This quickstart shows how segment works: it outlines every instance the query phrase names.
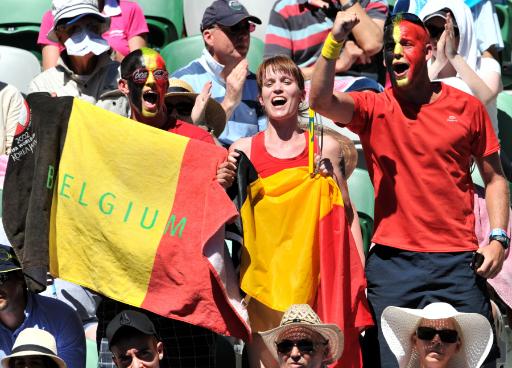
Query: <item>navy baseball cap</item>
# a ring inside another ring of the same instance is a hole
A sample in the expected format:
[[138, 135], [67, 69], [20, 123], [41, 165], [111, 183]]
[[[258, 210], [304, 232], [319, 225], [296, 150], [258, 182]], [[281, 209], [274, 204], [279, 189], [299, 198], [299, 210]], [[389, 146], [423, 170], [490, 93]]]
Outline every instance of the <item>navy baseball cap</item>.
[[21, 267], [12, 247], [7, 245], [0, 244], [0, 273], [13, 271], [16, 270], [21, 270]]
[[119, 313], [111, 320], [107, 326], [106, 332], [106, 336], [108, 340], [109, 348], [115, 340], [119, 332], [123, 329], [127, 328], [131, 328], [136, 330], [146, 335], [158, 337], [157, 333], [155, 329], [154, 325], [148, 317], [143, 313], [133, 310], [124, 310]]
[[233, 0], [216, 0], [205, 10], [201, 25], [201, 30], [207, 29], [213, 25], [218, 24], [228, 27], [232, 26], [246, 19], [257, 24], [262, 24], [261, 20], [257, 17], [250, 15], [247, 10], [239, 1]]

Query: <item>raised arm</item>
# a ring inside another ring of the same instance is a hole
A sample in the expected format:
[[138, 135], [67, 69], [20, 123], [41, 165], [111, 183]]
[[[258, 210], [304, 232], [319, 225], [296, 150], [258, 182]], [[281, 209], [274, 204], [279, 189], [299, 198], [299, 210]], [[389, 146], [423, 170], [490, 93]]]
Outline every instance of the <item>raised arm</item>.
[[345, 41], [351, 31], [359, 21], [356, 14], [352, 12], [347, 11], [345, 12], [338, 12], [333, 27], [324, 44], [321, 55], [317, 61], [312, 76], [309, 103], [314, 110], [324, 116], [342, 124], [347, 124], [351, 121], [354, 110], [354, 102], [350, 94], [333, 92], [335, 73], [335, 65]]

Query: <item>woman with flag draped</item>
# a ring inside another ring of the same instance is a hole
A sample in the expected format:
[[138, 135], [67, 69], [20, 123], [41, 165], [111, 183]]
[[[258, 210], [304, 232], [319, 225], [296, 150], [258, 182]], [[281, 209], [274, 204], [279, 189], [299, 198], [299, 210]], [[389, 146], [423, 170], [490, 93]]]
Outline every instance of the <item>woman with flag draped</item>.
[[[311, 175], [308, 171], [308, 151], [309, 133], [299, 128], [299, 118], [302, 114], [305, 95], [304, 80], [299, 68], [286, 56], [276, 56], [263, 61], [257, 73], [257, 81], [260, 93], [259, 100], [268, 118], [268, 128], [255, 136], [238, 140], [229, 149], [242, 151], [238, 184], [247, 182], [245, 192], [241, 194], [240, 211], [244, 235], [240, 273], [241, 287], [245, 294], [254, 338], [248, 349], [252, 367], [275, 367], [277, 363], [265, 348], [257, 332], [271, 329], [279, 325], [283, 312], [292, 304], [306, 303], [311, 305], [326, 323], [338, 323], [345, 336], [345, 352], [340, 361], [344, 367], [359, 367], [358, 330], [372, 324], [364, 293], [365, 281], [362, 263], [353, 237], [361, 238], [356, 212], [349, 203], [346, 182], [340, 167], [342, 150], [337, 140], [329, 135], [324, 136], [321, 144], [314, 142], [317, 170]], [[351, 233], [349, 218], [356, 225]], [[245, 167], [248, 174], [241, 179]]]

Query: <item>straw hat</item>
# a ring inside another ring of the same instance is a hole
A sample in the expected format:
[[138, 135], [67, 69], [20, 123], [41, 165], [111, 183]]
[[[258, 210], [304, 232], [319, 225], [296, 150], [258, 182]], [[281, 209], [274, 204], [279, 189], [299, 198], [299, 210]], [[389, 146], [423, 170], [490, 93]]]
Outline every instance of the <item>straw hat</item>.
[[46, 356], [53, 360], [59, 368], [67, 368], [66, 364], [62, 359], [57, 356], [57, 351], [56, 342], [54, 336], [47, 331], [36, 328], [26, 328], [20, 332], [16, 339], [10, 355], [4, 357], [1, 361], [3, 368], [9, 368], [9, 361], [14, 358], [18, 357], [37, 356]]
[[454, 318], [460, 328], [459, 332], [462, 344], [460, 351], [450, 359], [449, 368], [479, 368], [490, 351], [493, 340], [492, 330], [489, 321], [482, 315], [475, 313], [465, 313], [457, 312], [450, 304], [438, 302], [427, 305], [424, 309], [416, 309], [402, 308], [391, 306], [386, 308], [383, 313], [381, 319], [382, 330], [385, 338], [391, 350], [398, 360], [400, 368], [417, 368], [419, 364], [417, 351], [412, 345], [411, 337], [422, 319], [439, 319]]
[[[322, 133], [332, 137], [337, 140], [340, 145], [342, 152], [342, 164], [344, 168], [345, 179], [348, 179], [355, 169], [357, 165], [358, 157], [357, 150], [352, 140], [342, 134], [338, 132], [333, 129], [326, 126], [320, 126], [317, 124], [315, 124], [315, 134], [319, 137]], [[308, 127], [307, 123], [300, 123], [300, 128], [308, 131]]]
[[[212, 98], [209, 98], [206, 108], [205, 115], [205, 123], [208, 128], [213, 131], [213, 134], [218, 138], [223, 131], [226, 124], [226, 115], [224, 110], [218, 102]], [[172, 103], [174, 99], [186, 97], [194, 104], [198, 95], [188, 83], [182, 80], [175, 78], [169, 78], [169, 88], [165, 97], [165, 103]]]
[[324, 363], [329, 364], [339, 359], [343, 351], [343, 336], [342, 332], [338, 326], [334, 324], [323, 324], [318, 316], [308, 304], [294, 304], [284, 314], [281, 320], [279, 327], [260, 333], [263, 340], [267, 346], [269, 351], [273, 354], [275, 359], [278, 359], [276, 344], [278, 338], [287, 330], [298, 326], [302, 326], [308, 329], [316, 332], [323, 336], [324, 339], [328, 341], [329, 353], [328, 360]]

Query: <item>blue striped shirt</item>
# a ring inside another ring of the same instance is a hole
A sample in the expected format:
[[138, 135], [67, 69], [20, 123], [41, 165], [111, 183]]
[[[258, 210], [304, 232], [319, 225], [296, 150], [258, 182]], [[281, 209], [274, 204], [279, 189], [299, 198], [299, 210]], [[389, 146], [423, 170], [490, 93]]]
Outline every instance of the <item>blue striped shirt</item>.
[[[228, 119], [226, 126], [219, 138], [220, 142], [225, 145], [229, 145], [240, 138], [252, 136], [266, 128], [267, 119], [258, 101], [259, 94], [256, 81], [255, 73], [249, 72], [243, 87], [242, 98], [240, 103], [234, 110], [232, 114]], [[224, 66], [217, 62], [205, 48], [201, 57], [194, 60], [184, 67], [174, 72], [172, 76], [184, 80], [192, 86], [195, 92], [200, 93], [205, 83], [212, 80], [211, 97], [220, 103], [223, 101], [226, 93], [226, 85], [224, 79], [220, 76]]]

